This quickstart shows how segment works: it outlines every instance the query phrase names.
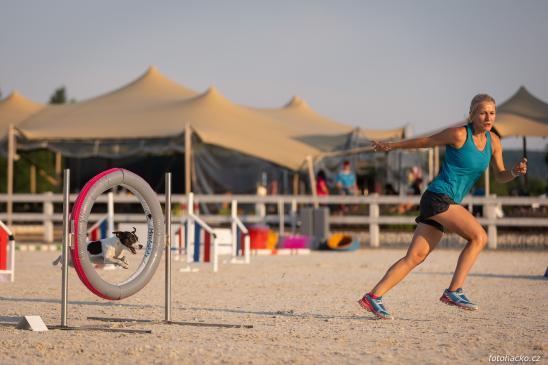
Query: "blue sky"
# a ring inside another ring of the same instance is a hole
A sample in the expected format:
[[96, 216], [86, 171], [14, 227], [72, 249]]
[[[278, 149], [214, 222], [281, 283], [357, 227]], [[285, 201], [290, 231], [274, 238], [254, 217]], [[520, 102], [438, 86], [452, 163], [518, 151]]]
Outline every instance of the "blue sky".
[[[34, 100], [46, 103], [55, 88], [65, 84], [70, 98], [83, 100], [117, 88], [139, 76], [153, 63], [169, 78], [197, 91], [204, 91], [210, 85], [216, 85], [222, 94], [237, 103], [257, 107], [275, 107], [283, 105], [294, 95], [300, 95], [319, 113], [344, 123], [367, 128], [388, 129], [410, 123], [415, 133], [422, 133], [451, 124], [465, 117], [471, 97], [479, 92], [488, 92], [499, 102], [506, 100], [522, 85], [539, 98], [548, 101], [548, 1], [535, 0], [387, 1], [155, 1], [58, 1], [0, 1], [0, 89], [4, 96], [15, 89]], [[547, 140], [531, 139], [527, 145], [536, 149], [543, 149]], [[519, 146], [521, 141], [504, 141], [506, 148]]]

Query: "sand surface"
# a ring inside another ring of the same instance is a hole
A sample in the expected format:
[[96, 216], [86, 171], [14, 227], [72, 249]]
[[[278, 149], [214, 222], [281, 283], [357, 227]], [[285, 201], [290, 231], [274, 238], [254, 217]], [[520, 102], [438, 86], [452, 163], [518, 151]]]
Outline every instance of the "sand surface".
[[[545, 356], [548, 348], [548, 280], [543, 277], [548, 263], [548, 252], [485, 251], [481, 254], [465, 286], [468, 295], [481, 306], [478, 312], [466, 312], [440, 303], [438, 299], [449, 282], [459, 250], [440, 250], [435, 252], [397, 287], [385, 296], [385, 304], [396, 318], [393, 322], [376, 320], [357, 305], [356, 300], [383, 275], [388, 266], [404, 254], [404, 250], [367, 249], [351, 253], [313, 253], [307, 256], [275, 257], [253, 257], [250, 265], [222, 265], [216, 275], [205, 267], [198, 273], [179, 273], [180, 262], [173, 262], [172, 320], [213, 324], [244, 324], [254, 328], [197, 327], [156, 323], [110, 324], [114, 328], [149, 329], [151, 334], [116, 333], [97, 331], [60, 331], [36, 332], [17, 330], [14, 325], [22, 315], [40, 315], [48, 325], [60, 323], [61, 269], [50, 265], [58, 252], [17, 252], [16, 283], [0, 282], [0, 364], [192, 364], [196, 363], [247, 364], [369, 364], [422, 364], [489, 363], [489, 356], [528, 356], [529, 361], [540, 355], [540, 363], [548, 363]], [[105, 326], [109, 324], [87, 319], [93, 316], [160, 320], [164, 319], [164, 272], [162, 264], [150, 284], [136, 295], [120, 302], [107, 302], [93, 295], [80, 282], [74, 271], [70, 271], [68, 324], [73, 326], [98, 325]], [[109, 276], [124, 276], [123, 271], [114, 271]]]

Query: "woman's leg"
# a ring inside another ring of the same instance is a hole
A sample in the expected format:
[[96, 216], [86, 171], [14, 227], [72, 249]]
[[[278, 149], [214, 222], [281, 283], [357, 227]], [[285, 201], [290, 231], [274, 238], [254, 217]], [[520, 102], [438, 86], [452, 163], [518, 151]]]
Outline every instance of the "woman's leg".
[[407, 252], [406, 256], [402, 258], [390, 267], [384, 276], [380, 281], [373, 289], [371, 293], [377, 296], [383, 296], [389, 290], [402, 280], [410, 271], [424, 261], [429, 254], [435, 247], [442, 237], [443, 233], [431, 225], [420, 223], [415, 231], [411, 244]]
[[430, 218], [438, 222], [451, 231], [456, 233], [469, 241], [459, 256], [458, 262], [452, 280], [448, 289], [454, 291], [461, 288], [471, 268], [475, 262], [478, 255], [485, 246], [487, 242], [487, 236], [485, 231], [472, 214], [466, 209], [459, 205], [451, 205], [448, 210]]

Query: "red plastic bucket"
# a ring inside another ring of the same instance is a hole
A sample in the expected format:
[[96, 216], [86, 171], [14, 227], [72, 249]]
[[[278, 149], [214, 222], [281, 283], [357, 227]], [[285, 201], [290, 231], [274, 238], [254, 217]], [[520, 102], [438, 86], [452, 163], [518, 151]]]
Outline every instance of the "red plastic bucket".
[[267, 248], [268, 238], [269, 233], [270, 229], [264, 226], [249, 227], [250, 245], [250, 249], [263, 249]]

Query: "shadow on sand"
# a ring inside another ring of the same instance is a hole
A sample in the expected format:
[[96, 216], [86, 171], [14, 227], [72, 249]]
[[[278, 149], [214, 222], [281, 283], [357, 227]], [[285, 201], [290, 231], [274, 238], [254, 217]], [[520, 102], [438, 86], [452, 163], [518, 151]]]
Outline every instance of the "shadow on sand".
[[[195, 307], [174, 307], [173, 310], [192, 311], [200, 311], [252, 315], [270, 317], [274, 318], [279, 317], [287, 317], [299, 319], [317, 319], [326, 321], [333, 320], [356, 320], [360, 321], [379, 320], [369, 313], [365, 313], [362, 315], [337, 315], [323, 314], [304, 312], [296, 312], [292, 310], [268, 311], [258, 311], [242, 309], [217, 308]], [[159, 308], [164, 306], [156, 305], [146, 305], [124, 304], [117, 302], [101, 302], [79, 301], [69, 301], [69, 305], [85, 305], [105, 307], [151, 308]], [[26, 302], [59, 304], [60, 300], [41, 298], [0, 297], [0, 301], [13, 302]], [[0, 317], [0, 325], [15, 325], [20, 317]], [[418, 321], [430, 321], [432, 320], [420, 320]], [[417, 321], [415, 318], [413, 321]]]
[[311, 313], [303, 312], [304, 313], [299, 313], [292, 310], [278, 311], [257, 311], [242, 309], [214, 308], [194, 307], [180, 307], [179, 310], [201, 311], [225, 313], [246, 314], [276, 318], [277, 317], [287, 317], [301, 319], [316, 319], [328, 321], [329, 320], [335, 320], [339, 319], [346, 320], [358, 320], [360, 321], [377, 320], [379, 319], [368, 313], [364, 313], [364, 315], [335, 315]]
[[[81, 301], [68, 301], [68, 305], [85, 305], [105, 307], [118, 307], [141, 308], [147, 308], [160, 307], [155, 305], [138, 304], [128, 304], [120, 303], [119, 301], [115, 302], [103, 302]], [[62, 300], [58, 299], [36, 298], [12, 297], [6, 297], [0, 296], [0, 301], [13, 302], [28, 302], [41, 303], [60, 304]]]
[[[468, 276], [474, 277], [487, 278], [515, 279], [522, 280], [530, 280], [539, 281], [548, 280], [548, 277], [540, 275], [517, 275], [507, 274], [485, 273], [470, 273]], [[434, 275], [451, 276], [455, 273], [451, 272], [430, 272], [418, 271], [413, 274], [430, 275]]]

